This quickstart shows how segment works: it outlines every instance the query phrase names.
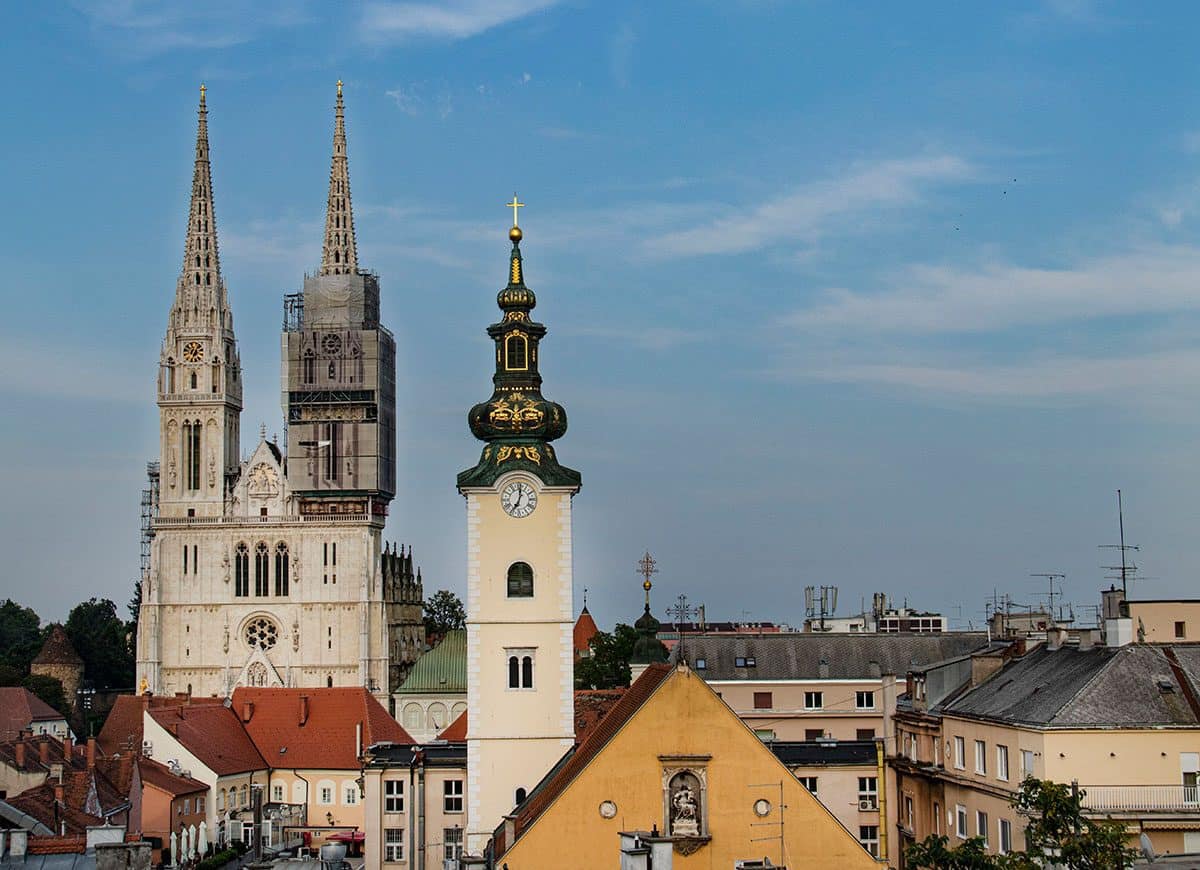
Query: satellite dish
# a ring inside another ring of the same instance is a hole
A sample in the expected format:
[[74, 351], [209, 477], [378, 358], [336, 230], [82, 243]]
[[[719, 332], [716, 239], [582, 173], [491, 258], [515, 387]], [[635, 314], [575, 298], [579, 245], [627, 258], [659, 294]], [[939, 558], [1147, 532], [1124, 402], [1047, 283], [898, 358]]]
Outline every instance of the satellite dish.
[[1140, 845], [1140, 850], [1149, 863], [1155, 863], [1156, 855], [1151, 839], [1147, 833], [1142, 832], [1139, 839]]

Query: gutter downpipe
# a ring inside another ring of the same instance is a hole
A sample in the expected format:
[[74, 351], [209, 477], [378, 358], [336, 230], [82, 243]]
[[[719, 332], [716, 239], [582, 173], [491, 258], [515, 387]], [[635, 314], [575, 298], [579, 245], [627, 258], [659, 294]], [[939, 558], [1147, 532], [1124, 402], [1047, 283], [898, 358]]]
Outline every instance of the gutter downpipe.
[[417, 792], [417, 803], [418, 813], [417, 824], [418, 832], [417, 863], [416, 870], [425, 870], [426, 852], [426, 841], [425, 826], [426, 822], [425, 763], [425, 754], [421, 752], [420, 767], [418, 771]]
[[879, 834], [880, 856], [881, 861], [886, 864], [888, 859], [887, 797], [886, 770], [884, 759], [883, 740], [876, 741], [877, 751], [878, 792]]
[[[409, 788], [408, 793], [414, 813], [420, 815], [416, 805], [415, 770], [419, 748], [415, 747], [410, 755], [409, 772]], [[417, 823], [409, 824], [410, 838], [409, 855], [417, 855]], [[381, 807], [386, 799], [381, 797]]]
[[[292, 770], [293, 774], [305, 784], [305, 795], [303, 807], [303, 814], [302, 825], [307, 829], [308, 819], [308, 807], [311, 794], [311, 787], [309, 781], [294, 768]], [[301, 838], [303, 842], [303, 835]]]

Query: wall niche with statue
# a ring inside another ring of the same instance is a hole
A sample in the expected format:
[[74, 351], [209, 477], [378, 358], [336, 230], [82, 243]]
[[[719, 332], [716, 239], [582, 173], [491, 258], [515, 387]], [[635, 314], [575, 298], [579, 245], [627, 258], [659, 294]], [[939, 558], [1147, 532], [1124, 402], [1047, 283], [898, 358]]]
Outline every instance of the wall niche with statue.
[[663, 766], [662, 773], [664, 829], [673, 840], [675, 851], [682, 855], [690, 855], [706, 845], [711, 839], [708, 828], [707, 766], [712, 756], [658, 756]]

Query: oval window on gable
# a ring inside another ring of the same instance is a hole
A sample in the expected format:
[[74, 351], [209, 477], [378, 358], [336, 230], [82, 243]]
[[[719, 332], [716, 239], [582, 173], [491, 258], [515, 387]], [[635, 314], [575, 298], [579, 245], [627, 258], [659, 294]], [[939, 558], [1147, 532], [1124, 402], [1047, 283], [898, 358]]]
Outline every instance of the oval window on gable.
[[507, 594], [510, 599], [520, 597], [525, 598], [533, 596], [533, 572], [531, 566], [523, 562], [515, 562], [509, 567], [507, 575]]

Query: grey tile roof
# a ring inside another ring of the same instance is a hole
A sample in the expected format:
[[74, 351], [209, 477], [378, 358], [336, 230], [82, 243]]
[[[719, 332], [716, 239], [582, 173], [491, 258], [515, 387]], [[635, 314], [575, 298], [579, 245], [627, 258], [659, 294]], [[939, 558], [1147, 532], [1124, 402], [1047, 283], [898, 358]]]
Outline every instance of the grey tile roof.
[[[1048, 728], [1195, 727], [1200, 725], [1200, 718], [1190, 705], [1186, 693], [1200, 687], [1200, 647], [1169, 644], [1134, 644], [1119, 648], [1097, 647], [1082, 650], [1069, 645], [1053, 651], [1041, 646], [1006, 666], [991, 678], [944, 707], [947, 714]], [[1188, 686], [1182, 684], [1168, 657], [1168, 649], [1176, 655]]]
[[[796, 633], [765, 635], [686, 635], [681, 645], [685, 656], [707, 680], [735, 680], [758, 681], [814, 679], [866, 679], [885, 674], [905, 675], [910, 668], [955, 657], [987, 646], [987, 635], [982, 633], [910, 634], [823, 634]], [[754, 667], [736, 667], [738, 658], [754, 659]], [[697, 667], [703, 658], [705, 669]]]

